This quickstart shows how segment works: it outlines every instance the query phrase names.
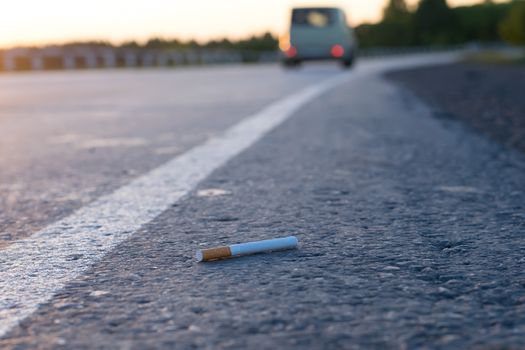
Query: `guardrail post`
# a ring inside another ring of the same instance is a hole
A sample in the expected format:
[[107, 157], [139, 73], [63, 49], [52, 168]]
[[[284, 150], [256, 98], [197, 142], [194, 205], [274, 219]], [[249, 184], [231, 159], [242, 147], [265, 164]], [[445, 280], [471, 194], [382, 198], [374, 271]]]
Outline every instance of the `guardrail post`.
[[7, 51], [4, 56], [4, 70], [7, 71], [14, 71], [16, 68], [15, 55], [12, 54], [8, 51]]
[[38, 54], [31, 57], [31, 69], [34, 70], [40, 70], [44, 69], [44, 60], [42, 56]]
[[138, 58], [136, 54], [131, 52], [126, 52], [124, 55], [125, 66], [129, 68], [134, 67], [136, 67], [138, 62]]
[[67, 54], [62, 57], [63, 61], [63, 65], [64, 69], [75, 69], [76, 67], [75, 57], [71, 55]]

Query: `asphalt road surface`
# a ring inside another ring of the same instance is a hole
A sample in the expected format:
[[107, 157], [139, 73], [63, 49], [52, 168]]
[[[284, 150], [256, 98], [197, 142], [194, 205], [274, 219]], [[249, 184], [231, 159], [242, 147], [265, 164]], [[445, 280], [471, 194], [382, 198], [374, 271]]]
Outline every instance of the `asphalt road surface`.
[[[433, 111], [407, 92], [381, 77], [388, 70], [453, 61], [454, 53], [367, 61], [347, 73], [332, 65], [315, 64], [287, 72], [276, 66], [219, 67], [181, 70], [47, 73], [0, 76], [0, 343], [1, 349], [81, 348], [259, 348], [263, 349], [322, 348], [525, 348], [525, 158], [454, 121], [433, 118]], [[195, 249], [293, 234], [299, 238], [301, 249], [208, 263], [195, 263]]]

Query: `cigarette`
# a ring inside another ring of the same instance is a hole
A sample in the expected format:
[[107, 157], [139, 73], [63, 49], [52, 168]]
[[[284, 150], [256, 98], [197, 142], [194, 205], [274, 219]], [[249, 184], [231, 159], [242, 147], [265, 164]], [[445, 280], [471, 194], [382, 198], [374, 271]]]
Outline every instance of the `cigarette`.
[[198, 262], [222, 259], [226, 258], [271, 251], [294, 249], [298, 247], [298, 239], [294, 236], [290, 236], [288, 237], [258, 241], [244, 243], [207, 249], [197, 250], [196, 254], [196, 258]]

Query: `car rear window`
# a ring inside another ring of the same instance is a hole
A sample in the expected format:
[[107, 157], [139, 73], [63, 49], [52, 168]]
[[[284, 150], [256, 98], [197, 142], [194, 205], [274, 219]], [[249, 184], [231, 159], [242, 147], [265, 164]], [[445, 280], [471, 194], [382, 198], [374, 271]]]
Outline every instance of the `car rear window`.
[[332, 9], [316, 9], [313, 8], [309, 9], [294, 9], [292, 13], [292, 24], [297, 25], [314, 27], [318, 27], [320, 28], [329, 26], [333, 24], [335, 20], [335, 11]]

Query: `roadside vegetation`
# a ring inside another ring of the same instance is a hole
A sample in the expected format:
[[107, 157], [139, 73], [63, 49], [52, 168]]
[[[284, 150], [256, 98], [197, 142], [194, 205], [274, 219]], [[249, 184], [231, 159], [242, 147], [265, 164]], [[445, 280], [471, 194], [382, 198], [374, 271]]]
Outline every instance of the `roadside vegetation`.
[[501, 24], [499, 28], [503, 39], [513, 44], [524, 45], [525, 43], [525, 1], [521, 0], [522, 1], [515, 1], [512, 7], [505, 20]]
[[138, 49], [167, 50], [188, 50], [211, 49], [218, 49], [236, 51], [265, 52], [278, 50], [278, 41], [275, 36], [268, 32], [259, 35], [255, 35], [239, 40], [231, 40], [226, 38], [204, 42], [198, 42], [194, 40], [180, 40], [176, 38], [164, 38], [158, 37], [152, 38], [143, 43], [132, 41], [125, 42], [119, 45], [115, 45], [107, 41], [88, 41], [70, 42], [59, 46], [66, 48], [71, 47], [87, 46], [99, 48], [109, 47], [107, 48]]
[[508, 52], [497, 50], [485, 50], [483, 51], [470, 53], [465, 55], [463, 61], [469, 63], [492, 64], [507, 64], [511, 65], [516, 64], [525, 64], [525, 51], [512, 52]]
[[384, 9], [382, 21], [372, 24], [363, 24], [357, 27], [356, 32], [362, 48], [380, 47], [440, 46], [463, 44], [471, 42], [484, 43], [496, 43], [504, 41], [517, 45], [525, 45], [525, 0], [516, 0], [502, 3], [500, 2], [486, 1], [470, 6], [450, 7], [445, 0], [420, 0], [415, 8], [410, 8], [404, 0], [390, 0]]

